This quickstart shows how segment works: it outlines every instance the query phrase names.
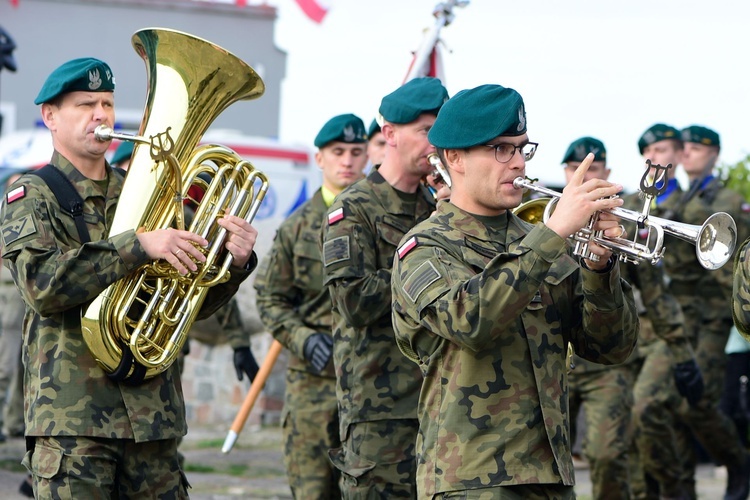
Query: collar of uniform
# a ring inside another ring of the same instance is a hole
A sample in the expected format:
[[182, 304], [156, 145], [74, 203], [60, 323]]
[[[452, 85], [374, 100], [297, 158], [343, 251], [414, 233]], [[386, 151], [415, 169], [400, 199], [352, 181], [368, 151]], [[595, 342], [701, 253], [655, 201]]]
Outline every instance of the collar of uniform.
[[435, 208], [435, 203], [429, 192], [420, 185], [418, 192], [422, 195], [417, 197], [417, 205], [415, 214], [406, 211], [404, 205], [394, 187], [389, 184], [377, 170], [373, 169], [366, 179], [372, 190], [374, 195], [378, 199], [382, 206], [386, 208], [388, 213], [398, 215], [414, 216], [416, 213], [417, 217], [426, 212], [432, 212]]
[[[446, 200], [438, 205], [437, 210], [437, 214], [448, 216], [452, 226], [468, 236], [483, 241], [495, 242], [497, 238], [486, 225], [477, 219], [471, 214], [463, 210]], [[524, 238], [529, 233], [529, 225], [524, 222], [515, 215], [510, 215], [506, 232], [505, 237], [504, 245], [506, 249], [510, 248], [510, 244]]]
[[123, 182], [119, 175], [110, 169], [108, 173], [109, 177], [107, 192], [103, 193], [99, 186], [93, 181], [82, 174], [70, 161], [57, 151], [54, 151], [50, 163], [59, 168], [74, 185], [76, 189], [84, 200], [91, 197], [99, 197], [109, 199], [114, 199], [121, 190]]

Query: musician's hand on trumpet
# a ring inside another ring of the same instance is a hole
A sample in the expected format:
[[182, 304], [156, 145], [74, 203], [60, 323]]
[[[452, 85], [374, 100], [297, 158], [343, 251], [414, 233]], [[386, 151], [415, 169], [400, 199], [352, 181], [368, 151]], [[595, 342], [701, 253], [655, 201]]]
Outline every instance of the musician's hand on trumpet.
[[[600, 179], [591, 179], [584, 181], [588, 169], [595, 157], [590, 153], [579, 166], [564, 189], [559, 199], [552, 214], [546, 222], [547, 226], [563, 238], [569, 237], [588, 225], [592, 220], [592, 216], [597, 212], [601, 212], [599, 217], [590, 229], [595, 232], [603, 231], [605, 235], [615, 237], [623, 237], [624, 229], [620, 226], [618, 217], [603, 211], [619, 207], [623, 204], [623, 200], [615, 195], [622, 190], [622, 186]], [[603, 247], [592, 242], [589, 246], [589, 251], [600, 257], [598, 263], [587, 258], [586, 265], [592, 269], [603, 269], [612, 253], [610, 249]]]

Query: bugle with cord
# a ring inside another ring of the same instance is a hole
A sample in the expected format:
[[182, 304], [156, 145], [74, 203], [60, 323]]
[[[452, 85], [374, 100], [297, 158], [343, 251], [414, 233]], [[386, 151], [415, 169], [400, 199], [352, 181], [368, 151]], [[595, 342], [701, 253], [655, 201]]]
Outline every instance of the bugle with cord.
[[[137, 384], [166, 370], [177, 358], [210, 288], [228, 280], [232, 257], [223, 247], [228, 234], [215, 221], [227, 213], [252, 222], [268, 189], [267, 177], [230, 149], [217, 145], [196, 146], [214, 119], [233, 102], [261, 97], [265, 86], [254, 69], [229, 52], [205, 40], [174, 30], [151, 28], [133, 34], [132, 45], [146, 63], [148, 90], [144, 116], [137, 136], [116, 134], [106, 127], [97, 128], [96, 135], [101, 141], [115, 138], [136, 141], [131, 163], [108, 237], [130, 230], [145, 231], [184, 227], [184, 202], [192, 202], [197, 209], [188, 230], [204, 237], [210, 243], [202, 250], [207, 260], [195, 271], [183, 276], [164, 260], [149, 262], [113, 284], [100, 294], [83, 313], [81, 324], [84, 341], [97, 362], [112, 379]], [[200, 201], [187, 196], [193, 185], [204, 193]]]
[[[607, 237], [600, 231], [592, 230], [598, 219], [598, 213], [593, 214], [587, 226], [570, 236], [574, 243], [574, 255], [593, 260], [598, 260], [598, 256], [588, 251], [588, 246], [593, 243], [608, 249], [618, 256], [619, 261], [639, 264], [642, 260], [656, 265], [661, 259], [664, 252], [664, 235], [668, 234], [695, 245], [696, 256], [700, 264], [706, 269], [713, 270], [720, 268], [731, 258], [736, 245], [737, 231], [734, 219], [726, 212], [718, 212], [708, 217], [701, 226], [682, 223], [649, 215], [651, 201], [663, 187], [654, 190], [653, 178], [647, 178], [648, 170], [670, 168], [652, 164], [647, 159], [647, 168], [641, 181], [641, 190], [645, 198], [642, 211], [636, 211], [617, 207], [605, 211], [621, 219], [635, 223], [639, 228], [648, 230], [645, 238], [640, 237], [637, 230], [632, 240], [616, 237]], [[544, 210], [542, 221], [547, 223], [562, 193], [538, 185], [533, 181], [519, 176], [513, 183], [515, 188], [532, 190], [549, 197]]]

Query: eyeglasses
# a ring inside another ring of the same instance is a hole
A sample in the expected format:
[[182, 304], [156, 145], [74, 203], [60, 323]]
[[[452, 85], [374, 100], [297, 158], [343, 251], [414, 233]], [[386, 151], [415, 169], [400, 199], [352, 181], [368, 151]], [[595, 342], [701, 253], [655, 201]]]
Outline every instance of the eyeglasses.
[[525, 161], [530, 161], [534, 156], [539, 143], [527, 142], [526, 144], [520, 145], [516, 145], [509, 143], [487, 144], [483, 145], [486, 147], [493, 148], [496, 161], [500, 163], [506, 163], [510, 161], [516, 150], [519, 150]]

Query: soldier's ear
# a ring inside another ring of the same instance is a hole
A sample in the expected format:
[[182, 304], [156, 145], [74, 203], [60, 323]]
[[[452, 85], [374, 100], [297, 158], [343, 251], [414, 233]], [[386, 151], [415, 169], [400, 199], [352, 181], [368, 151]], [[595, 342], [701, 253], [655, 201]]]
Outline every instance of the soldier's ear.
[[451, 149], [447, 149], [443, 151], [443, 155], [446, 161], [446, 166], [450, 172], [464, 173], [465, 169], [465, 165], [464, 161], [465, 151], [463, 150]]

